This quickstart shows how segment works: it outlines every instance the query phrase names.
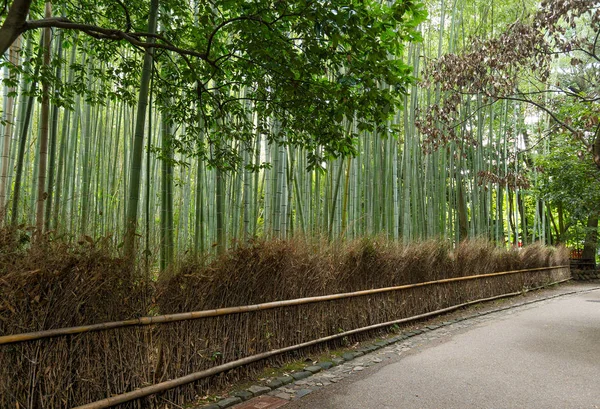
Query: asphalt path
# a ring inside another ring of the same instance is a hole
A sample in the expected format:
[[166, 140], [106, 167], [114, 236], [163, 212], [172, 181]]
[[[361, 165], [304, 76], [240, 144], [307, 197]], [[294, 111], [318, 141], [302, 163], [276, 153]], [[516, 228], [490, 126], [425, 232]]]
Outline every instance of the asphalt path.
[[436, 339], [432, 339], [380, 365], [371, 367], [334, 385], [316, 391], [285, 406], [290, 409], [316, 409], [383, 408], [404, 409], [497, 408], [556, 409], [600, 408], [600, 289], [561, 297], [490, 315], [486, 321]]

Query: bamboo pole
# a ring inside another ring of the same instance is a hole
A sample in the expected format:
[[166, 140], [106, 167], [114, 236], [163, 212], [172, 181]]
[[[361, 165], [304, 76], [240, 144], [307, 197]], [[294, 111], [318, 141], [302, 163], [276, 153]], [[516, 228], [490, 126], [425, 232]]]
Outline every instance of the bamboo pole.
[[[15, 106], [14, 101], [15, 99], [13, 95], [16, 91], [16, 87], [12, 85], [7, 88], [8, 93], [6, 103], [4, 107], [4, 120], [7, 122], [4, 128], [3, 143], [3, 148], [1, 158], [0, 189], [0, 223], [3, 224], [8, 206], [7, 196], [6, 191], [10, 189], [8, 179], [11, 145], [13, 131], [14, 111]], [[15, 66], [19, 64], [21, 52], [21, 37], [19, 36], [11, 46], [9, 53], [9, 63]], [[6, 76], [8, 79], [11, 75], [7, 72]]]
[[[523, 294], [523, 291], [509, 293], [467, 302], [435, 311], [400, 319], [372, 325], [324, 337], [318, 339], [247, 357], [237, 360], [205, 370], [197, 372], [178, 378], [142, 388], [129, 392], [73, 408], [76, 409], [100, 409], [107, 408], [136, 399], [141, 398], [177, 387], [245, 365], [277, 355], [337, 339], [364, 332], [427, 318], [449, 312], [475, 304], [519, 295]], [[558, 284], [571, 280], [571, 278], [547, 284], [546, 286]], [[544, 288], [543, 286], [534, 289]]]
[[123, 327], [159, 324], [242, 313], [292, 306], [335, 300], [409, 289], [439, 284], [478, 279], [537, 271], [549, 270], [569, 267], [567, 265], [557, 266], [501, 272], [479, 275], [451, 278], [434, 281], [390, 287], [358, 291], [354, 292], [279, 301], [243, 306], [229, 307], [216, 309], [137, 318], [133, 319], [80, 326], [1, 336], [0, 345], [17, 343], [52, 337], [70, 335], [88, 332], [106, 330]]

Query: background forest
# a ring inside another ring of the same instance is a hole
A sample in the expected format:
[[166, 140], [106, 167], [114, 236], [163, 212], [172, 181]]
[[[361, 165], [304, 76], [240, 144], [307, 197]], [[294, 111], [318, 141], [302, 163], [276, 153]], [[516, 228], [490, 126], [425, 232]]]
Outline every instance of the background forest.
[[252, 238], [324, 237], [331, 240], [381, 235], [405, 242], [434, 238], [456, 243], [468, 237], [485, 237], [501, 245], [567, 243], [595, 255], [600, 193], [599, 81], [600, 2], [587, 0], [535, 1], [470, 1], [462, 0], [378, 2], [245, 1], [92, 1], [44, 3], [19, 0], [5, 5], [1, 14], [2, 120], [0, 127], [0, 195], [3, 223], [44, 233], [53, 239], [94, 243], [102, 239], [146, 258], [147, 263], [164, 268], [184, 254], [215, 254]]
[[[596, 256], [600, 192], [600, 1], [582, 0], [426, 0], [136, 0], [12, 1], [0, 5], [0, 224], [0, 407], [64, 408], [127, 396], [123, 408], [182, 407], [241, 378], [256, 376], [265, 365], [353, 343], [406, 318], [524, 292], [570, 279], [567, 250], [547, 246], [566, 242], [592, 259]], [[202, 317], [188, 312], [257, 304], [288, 299], [290, 305]], [[167, 383], [158, 395], [138, 399], [140, 390]], [[254, 357], [254, 364], [233, 370], [227, 363]], [[333, 295], [322, 302], [296, 304], [295, 299]], [[186, 319], [157, 321], [162, 314], [180, 314]], [[216, 367], [222, 375], [194, 377]], [[187, 380], [173, 390], [174, 380]]]

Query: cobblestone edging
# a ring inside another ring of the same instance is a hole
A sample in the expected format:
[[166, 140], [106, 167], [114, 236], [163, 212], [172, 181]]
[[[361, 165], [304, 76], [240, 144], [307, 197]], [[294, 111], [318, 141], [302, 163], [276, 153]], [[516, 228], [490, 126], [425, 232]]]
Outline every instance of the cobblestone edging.
[[383, 361], [402, 354], [425, 342], [447, 336], [454, 332], [483, 322], [492, 319], [489, 315], [521, 307], [567, 295], [600, 289], [599, 287], [589, 289], [569, 291], [519, 303], [483, 311], [413, 330], [404, 332], [396, 336], [364, 346], [354, 351], [344, 353], [341, 357], [306, 367], [302, 371], [269, 380], [264, 386], [258, 385], [252, 386], [246, 390], [236, 392], [227, 398], [206, 406], [198, 406], [192, 409], [224, 409], [261, 395], [268, 395], [288, 401], [300, 398], [309, 394], [316, 390], [338, 382], [345, 378]]
[[576, 281], [588, 281], [593, 280], [600, 279], [600, 270], [581, 270], [571, 269], [571, 271], [572, 279]]

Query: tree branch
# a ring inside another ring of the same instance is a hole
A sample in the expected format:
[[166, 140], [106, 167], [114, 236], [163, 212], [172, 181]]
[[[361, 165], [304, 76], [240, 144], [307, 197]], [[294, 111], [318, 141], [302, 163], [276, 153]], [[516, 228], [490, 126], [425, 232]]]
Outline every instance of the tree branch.
[[[57, 17], [55, 18], [27, 21], [24, 26], [24, 31], [41, 28], [50, 27], [75, 30], [81, 31], [93, 37], [100, 39], [124, 40], [137, 47], [145, 49], [154, 48], [163, 49], [175, 52], [181, 55], [191, 56], [199, 58], [207, 62], [211, 63], [207, 57], [207, 54], [175, 46], [162, 36], [157, 34], [145, 33], [127, 33], [120, 30], [101, 27], [93, 25], [72, 22], [69, 19]], [[139, 39], [141, 36], [158, 39], [164, 43], [158, 43], [147, 41], [143, 41]]]
[[549, 115], [559, 124], [566, 129], [572, 133], [574, 137], [581, 140], [587, 145], [580, 136], [580, 133], [574, 128], [563, 121], [557, 117], [557, 115], [547, 108], [541, 104], [531, 100], [525, 98], [521, 98], [508, 96], [501, 96], [496, 98], [500, 99], [509, 100], [522, 102], [534, 105], [535, 106], [545, 112]]
[[[97, 39], [124, 40], [137, 47], [144, 49], [158, 48], [175, 52], [183, 56], [193, 56], [205, 61], [214, 66], [216, 65], [208, 58], [208, 53], [203, 53], [192, 50], [180, 48], [174, 45], [162, 36], [149, 33], [130, 33], [120, 30], [106, 28], [88, 24], [75, 23], [66, 18], [58, 17], [26, 21], [27, 17], [32, 1], [33, 0], [15, 0], [10, 7], [8, 14], [4, 22], [0, 28], [0, 55], [4, 54], [16, 39], [20, 35], [27, 31], [42, 28], [56, 28], [69, 29], [81, 31]], [[142, 41], [139, 37], [154, 38], [159, 40], [163, 43], [157, 43], [149, 41]], [[125, 7], [127, 23], [127, 32], [131, 24], [128, 12]], [[116, 0], [118, 3], [123, 5], [120, 0]]]
[[600, 169], [600, 126], [599, 124], [596, 128], [595, 135], [595, 139], [593, 145], [593, 155], [594, 161], [597, 167]]
[[15, 0], [12, 4], [8, 12], [8, 14], [4, 22], [0, 28], [0, 56], [4, 55], [5, 53], [17, 38], [25, 31], [25, 24], [32, 0]]
[[521, 91], [517, 88], [517, 94], [524, 96], [531, 96], [547, 94], [555, 93], [556, 94], [563, 94], [571, 98], [579, 100], [579, 102], [584, 103], [591, 103], [596, 102], [600, 100], [600, 96], [593, 98], [587, 98], [573, 91], [564, 89], [560, 86], [554, 85], [555, 89], [547, 89], [536, 91], [531, 91], [527, 92]]
[[226, 26], [234, 22], [247, 20], [260, 22], [263, 23], [265, 22], [259, 17], [255, 15], [249, 16], [241, 16], [234, 18], [229, 19], [224, 21], [217, 25], [209, 35], [207, 45], [206, 51], [206, 55], [209, 56], [215, 36], [218, 32], [220, 30]]
[[284, 13], [275, 19], [271, 21], [266, 21], [258, 14], [237, 17], [226, 20], [217, 25], [209, 35], [208, 39], [208, 43], [207, 47], [206, 52], [207, 57], [209, 57], [215, 35], [223, 28], [228, 25], [234, 22], [241, 21], [253, 21], [263, 25], [272, 30], [272, 26], [276, 23], [286, 18], [292, 17], [296, 17], [301, 16], [308, 8], [308, 4], [301, 12], [295, 13], [286, 14]]
[[125, 31], [128, 32], [131, 30], [132, 25], [129, 11], [125, 4], [120, 0], [115, 0], [122, 8], [124, 10], [126, 21], [126, 26]]

